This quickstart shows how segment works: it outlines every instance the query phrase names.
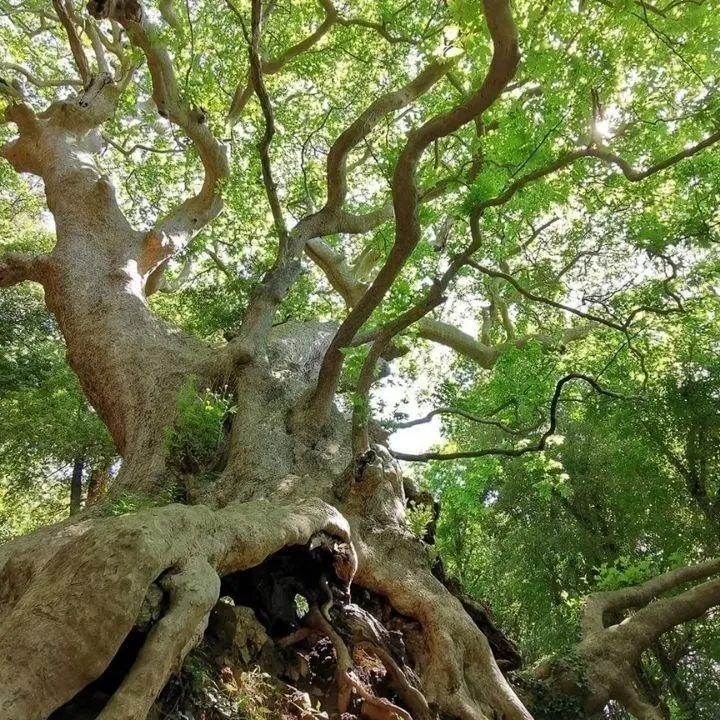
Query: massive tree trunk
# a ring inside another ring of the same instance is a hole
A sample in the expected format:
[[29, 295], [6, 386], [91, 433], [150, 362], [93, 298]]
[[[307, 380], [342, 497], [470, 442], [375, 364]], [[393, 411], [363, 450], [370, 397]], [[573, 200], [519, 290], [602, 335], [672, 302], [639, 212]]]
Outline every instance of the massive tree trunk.
[[[307, 338], [324, 339], [317, 327], [286, 326], [271, 346], [272, 368], [255, 362], [243, 367], [237, 379], [237, 406], [224, 470], [215, 478], [186, 478], [193, 496], [201, 498], [206, 505], [173, 505], [116, 518], [88, 517], [71, 524], [48, 528], [4, 546], [0, 557], [2, 638], [0, 644], [3, 672], [0, 700], [3, 717], [12, 720], [44, 719], [104, 672], [135, 623], [148, 593], [159, 585], [164, 596], [163, 610], [120, 689], [99, 716], [103, 718], [143, 718], [169, 676], [198, 637], [219, 594], [221, 577], [256, 565], [285, 546], [305, 545], [320, 532], [349, 548], [349, 560], [333, 581], [352, 582], [387, 598], [396, 612], [419, 622], [423, 638], [413, 660], [428, 705], [454, 717], [479, 719], [486, 717], [528, 718], [494, 661], [487, 641], [460, 604], [431, 573], [430, 562], [422, 544], [407, 531], [404, 518], [405, 500], [400, 468], [381, 445], [376, 445], [360, 471], [353, 465], [347, 421], [337, 412], [325, 434], [312, 446], [288, 431], [290, 413], [308, 385], [299, 368], [282, 359], [283, 346], [302, 367]], [[74, 365], [93, 400], [123, 443], [126, 460], [119, 486], [158, 492], [177, 481], [178, 469], [163, 470], [160, 458], [174, 391], [191, 377], [206, 353], [147, 319], [135, 325], [131, 347], [118, 347], [108, 336], [103, 343], [97, 328], [111, 324], [115, 308], [107, 306], [105, 318], [96, 307], [91, 326], [78, 320], [91, 312], [74, 306], [71, 319], [60, 314], [58, 300], [49, 300], [59, 316]], [[84, 349], [90, 341], [105, 371], [125, 384], [116, 401], [87, 374]], [[154, 363], [143, 373], [137, 357], [166, 346], [176, 342], [189, 359], [184, 374], [178, 362]], [[427, 704], [417, 702], [413, 717], [432, 717]], [[141, 397], [149, 375], [155, 389], [150, 398]], [[164, 403], [162, 419], [150, 402]], [[309, 346], [307, 357], [319, 354]]]
[[[21, 134], [4, 152], [16, 169], [41, 174], [57, 228], [57, 244], [49, 256], [5, 256], [0, 267], [3, 285], [29, 278], [40, 282], [67, 344], [68, 358], [91, 402], [111, 432], [124, 463], [108, 498], [71, 522], [44, 529], [3, 546], [0, 552], [0, 714], [7, 720], [42, 720], [103, 674], [151, 599], [161, 593], [160, 613], [124, 681], [98, 717], [142, 720], [170, 675], [203, 632], [208, 614], [218, 599], [222, 577], [257, 565], [286, 546], [307, 545], [315, 537], [330, 536], [338, 547], [331, 585], [346, 589], [352, 582], [384, 597], [397, 613], [417, 621], [422, 637], [413, 641], [411, 662], [420, 679], [418, 688], [400, 692], [416, 718], [431, 718], [436, 711], [467, 720], [501, 717], [511, 720], [530, 718], [498, 668], [487, 641], [459, 601], [433, 575], [424, 546], [406, 529], [404, 488], [399, 465], [377, 442], [360, 457], [353, 455], [349, 420], [335, 409], [319, 433], [306, 433], [297, 419], [335, 329], [325, 325], [289, 323], [271, 332], [265, 351], [256, 355], [212, 350], [168, 327], [148, 310], [143, 285], [153, 266], [147, 259], [148, 237], [131, 229], [119, 210], [111, 187], [86, 158], [82, 145], [92, 142], [96, 125], [112, 111], [114, 86], [101, 80], [96, 99], [90, 106], [57, 104], [41, 119], [17, 104], [9, 111]], [[168, 450], [167, 433], [176, 421], [178, 391], [185, 386], [230, 388], [237, 410], [212, 465], [189, 473]], [[112, 518], [114, 497], [123, 492], [159, 497], [181, 483], [190, 505], [172, 505]], [[320, 621], [334, 622], [347, 597], [337, 588]], [[404, 674], [388, 660], [402, 690]], [[340, 680], [352, 683], [346, 667]]]

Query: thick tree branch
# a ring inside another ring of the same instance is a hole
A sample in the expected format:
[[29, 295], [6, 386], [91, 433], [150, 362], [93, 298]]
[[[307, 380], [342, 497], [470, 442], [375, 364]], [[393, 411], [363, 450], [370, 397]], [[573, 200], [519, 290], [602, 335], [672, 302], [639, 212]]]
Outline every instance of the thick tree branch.
[[[330, 280], [347, 301], [357, 302], [361, 295], [347, 284], [352, 280], [346, 265], [343, 269], [341, 258], [320, 238], [334, 234], [361, 234], [369, 231], [393, 217], [393, 207], [389, 203], [371, 212], [360, 215], [345, 211], [338, 200], [332, 202], [328, 200], [320, 211], [304, 218], [287, 234], [273, 266], [256, 290], [250, 302], [239, 336], [233, 341], [225, 352], [237, 360], [245, 361], [256, 353], [267, 337], [275, 310], [300, 272], [300, 257], [304, 249], [327, 272]], [[349, 152], [384, 114], [408, 103], [431, 86], [441, 75], [439, 68], [421, 76], [399, 90], [386, 94], [372, 105], [373, 110], [368, 117], [366, 112], [362, 123], [353, 123], [351, 134], [344, 133], [336, 143], [332, 161], [334, 169], [328, 169], [328, 176], [344, 176], [346, 159]], [[271, 177], [265, 170], [268, 159], [263, 165], [264, 180], [275, 218], [280, 217], [281, 210]], [[437, 196], [447, 185], [443, 183], [424, 192], [421, 199], [430, 199]], [[269, 102], [261, 102], [266, 119], [265, 143], [268, 138]], [[256, 86], [264, 88], [257, 61], [255, 63]]]
[[434, 62], [413, 80], [397, 90], [384, 94], [372, 103], [337, 139], [332, 146], [327, 159], [327, 206], [335, 208], [342, 207], [347, 193], [346, 168], [347, 157], [354, 147], [358, 145], [377, 124], [385, 116], [408, 105], [431, 88], [447, 71], [449, 66], [447, 62]]
[[66, 5], [66, 0], [52, 0], [53, 7], [59, 20], [65, 29], [75, 64], [82, 80], [83, 84], [87, 84], [90, 79], [90, 71], [86, 55], [78, 34], [77, 29], [71, 18]]
[[320, 238], [311, 238], [307, 243], [305, 249], [310, 258], [323, 272], [334, 289], [341, 295], [345, 303], [350, 307], [356, 304], [367, 289], [367, 284], [360, 282], [356, 277], [351, 267], [349, 267], [342, 253], [332, 248]]
[[691, 620], [699, 618], [712, 608], [720, 605], [720, 578], [714, 578], [674, 596], [658, 599], [638, 611], [621, 626], [621, 633], [626, 636], [630, 636], [634, 652], [630, 660], [637, 658], [665, 633], [675, 627]]
[[512, 78], [519, 62], [519, 51], [516, 31], [507, 0], [486, 0], [484, 4], [485, 15], [493, 43], [493, 54], [489, 69], [482, 86], [465, 102], [448, 113], [433, 118], [411, 133], [396, 167], [393, 180], [393, 201], [396, 224], [395, 242], [388, 258], [368, 290], [344, 321], [326, 354], [321, 369], [319, 380], [311, 401], [309, 416], [322, 425], [331, 405], [340, 375], [343, 362], [342, 348], [347, 346], [383, 299], [402, 269], [420, 238], [420, 227], [417, 209], [418, 197], [416, 170], [422, 154], [432, 142], [453, 132], [489, 108]]
[[45, 280], [49, 268], [47, 255], [33, 255], [22, 253], [8, 253], [0, 256], [0, 287], [9, 287], [24, 281], [33, 281], [41, 283]]
[[[584, 682], [579, 684], [577, 669], [567, 669], [552, 673], [553, 662], [539, 664], [535, 669], [535, 676], [553, 685], [561, 692], [578, 695], [578, 687], [583, 687], [581, 701], [589, 715], [600, 711], [611, 698], [616, 699], [639, 718], [658, 720], [662, 717], [642, 696], [641, 688], [633, 687], [633, 669], [639, 661], [643, 652], [653, 647], [664, 633], [688, 621], [700, 618], [709, 610], [720, 605], [720, 559], [712, 559], [693, 566], [682, 567], [653, 578], [640, 585], [592, 594], [586, 598], [581, 619], [583, 638], [575, 649], [583, 670]], [[640, 608], [626, 618], [625, 610]], [[696, 583], [692, 588], [680, 590], [687, 583]]]
[[[221, 211], [222, 203], [219, 193], [219, 184], [229, 173], [225, 148], [209, 129], [205, 111], [198, 107], [189, 107], [180, 94], [175, 73], [169, 53], [156, 39], [151, 39], [148, 22], [141, 13], [131, 15], [122, 5], [113, 17], [124, 27], [133, 44], [140, 48], [146, 58], [152, 81], [154, 101], [160, 114], [179, 127], [193, 143], [199, 154], [204, 170], [203, 186], [195, 196], [186, 200], [156, 224], [146, 237], [144, 251], [141, 258], [140, 271], [147, 277], [169, 258], [183, 248], [192, 236]], [[91, 14], [98, 18], [104, 17], [104, 11], [92, 11], [91, 7]]]
[[541, 333], [526, 335], [498, 345], [491, 345], [480, 342], [468, 334], [450, 324], [430, 318], [423, 318], [417, 325], [419, 336], [430, 341], [447, 346], [456, 352], [472, 360], [484, 369], [492, 369], [500, 356], [506, 350], [513, 347], [522, 348], [532, 341], [538, 341], [548, 346], [553, 346], [585, 338], [592, 329], [593, 325], [580, 325], [563, 330], [560, 337]]
[[108, 76], [101, 74], [93, 77], [83, 91], [74, 100], [56, 102], [43, 112], [36, 115], [27, 103], [14, 99], [5, 112], [5, 118], [18, 127], [18, 137], [1, 148], [0, 153], [18, 172], [26, 172], [43, 177], [46, 182], [46, 195], [48, 188], [47, 181], [51, 174], [61, 175], [71, 170], [86, 169], [92, 176], [99, 177], [97, 170], [88, 160], [88, 156], [98, 151], [97, 128], [114, 114], [121, 91]]
[[585, 599], [582, 614], [582, 627], [585, 635], [605, 628], [605, 619], [607, 612], [619, 613], [631, 608], [644, 607], [668, 591], [686, 583], [705, 579], [720, 572], [720, 559], [713, 559], [696, 565], [681, 567], [658, 576], [640, 585], [592, 594]]
[[462, 267], [466, 265], [481, 246], [481, 237], [477, 233], [464, 250], [454, 255], [448, 267], [439, 280], [435, 280], [421, 301], [375, 331], [375, 338], [362, 367], [353, 403], [352, 430], [352, 438], [353, 450], [356, 457], [361, 456], [370, 449], [369, 437], [370, 391], [377, 363], [388, 345], [394, 337], [421, 319], [445, 300], [444, 293], [455, 278]]
[[[101, 36], [94, 18], [88, 17], [83, 25], [86, 33], [90, 39], [92, 45], [96, 60], [98, 71], [102, 73], [111, 74], [111, 69], [107, 61], [106, 48], [102, 41]], [[122, 71], [122, 62], [119, 70]]]

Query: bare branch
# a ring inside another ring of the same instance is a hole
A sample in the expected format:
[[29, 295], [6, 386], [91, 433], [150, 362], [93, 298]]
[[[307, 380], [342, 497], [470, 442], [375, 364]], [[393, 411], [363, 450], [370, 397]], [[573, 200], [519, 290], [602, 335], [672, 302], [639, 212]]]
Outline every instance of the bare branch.
[[261, 0], [252, 0], [251, 38], [246, 37], [249, 45], [252, 84], [261, 106], [265, 123], [265, 131], [263, 137], [258, 145], [261, 161], [263, 181], [273, 217], [275, 227], [280, 241], [279, 254], [283, 254], [288, 240], [288, 233], [277, 193], [277, 187], [274, 181], [269, 153], [269, 148], [276, 131], [272, 106], [264, 83], [259, 52], [261, 12]]
[[77, 90], [83, 86], [83, 82], [73, 78], [44, 79], [34, 74], [24, 66], [13, 63], [0, 63], [0, 69], [7, 70], [17, 73], [25, 77], [29, 83], [38, 88], [65, 87], [71, 87]]
[[[262, 71], [264, 75], [271, 75], [280, 72], [287, 64], [300, 55], [315, 46], [321, 39], [327, 35], [334, 25], [355, 26], [376, 31], [390, 43], [394, 44], [399, 43], [415, 44], [418, 40], [402, 35], [393, 35], [383, 23], [378, 23], [357, 18], [345, 18], [341, 17], [331, 0], [317, 0], [324, 12], [324, 17], [321, 23], [310, 35], [293, 45], [276, 58], [272, 60], [262, 62]], [[253, 81], [251, 76], [238, 86], [233, 97], [227, 119], [227, 123], [231, 127], [236, 124], [246, 105], [253, 93]], [[237, 17], [242, 20], [242, 16], [231, 0], [226, 0], [226, 4]], [[438, 32], [438, 27], [427, 31], [420, 40], [430, 37]]]
[[539, 439], [537, 444], [519, 448], [491, 448], [472, 451], [462, 451], [449, 453], [431, 452], [419, 454], [408, 454], [390, 450], [397, 459], [420, 462], [426, 462], [432, 460], [450, 460], [474, 458], [492, 456], [519, 457], [532, 452], [538, 452], [544, 450], [550, 437], [555, 434], [557, 423], [557, 409], [559, 405], [563, 388], [567, 383], [576, 380], [581, 380], [589, 384], [597, 392], [603, 395], [618, 399], [631, 399], [631, 397], [622, 395], [605, 389], [592, 377], [584, 374], [576, 373], [570, 373], [559, 380], [550, 403], [549, 424], [548, 428]]
[[521, 295], [534, 302], [538, 302], [573, 314], [593, 322], [599, 323], [618, 331], [623, 332], [627, 329], [627, 324], [619, 324], [607, 319], [588, 313], [536, 294], [526, 289], [513, 277], [507, 273], [484, 266], [471, 260], [466, 263], [489, 277], [503, 279], [515, 288]]
[[157, 148], [140, 143], [136, 143], [129, 147], [119, 143], [112, 138], [109, 134], [103, 133], [102, 136], [105, 142], [126, 157], [130, 157], [137, 151], [141, 151], [162, 154], [178, 154], [184, 152], [184, 149], [178, 148]]
[[605, 148], [596, 148], [592, 147], [575, 150], [565, 154], [549, 165], [526, 174], [512, 183], [498, 196], [478, 203], [473, 210], [473, 215], [478, 216], [487, 208], [503, 205], [510, 201], [517, 193], [530, 183], [564, 169], [577, 160], [585, 158], [593, 158], [602, 160], [619, 168], [627, 180], [631, 182], [638, 182], [671, 167], [679, 162], [692, 156], [720, 141], [720, 128], [703, 140], [658, 162], [644, 170], [637, 170], [621, 157]]
[[505, 433], [518, 436], [524, 435], [536, 428], [533, 427], [520, 429], [511, 427], [501, 421], [483, 417], [476, 414], [460, 408], [446, 407], [439, 407], [434, 409], [422, 417], [406, 421], [392, 423], [392, 429], [405, 429], [430, 422], [433, 418], [439, 415], [456, 415], [472, 422], [497, 428]]
[[[349, 265], [343, 254], [330, 246], [319, 236], [308, 240], [305, 249], [308, 256], [323, 272], [332, 286], [342, 297], [348, 307], [353, 307], [362, 297], [369, 285], [357, 276], [358, 267]], [[338, 234], [346, 234], [351, 235], [368, 233], [393, 218], [393, 207], [390, 202], [375, 210], [361, 215], [354, 214], [342, 209], [336, 210], [326, 206], [321, 212], [323, 217], [322, 230], [323, 236]], [[421, 194], [420, 202], [430, 201], [442, 195], [449, 187], [449, 182], [441, 181]]]
[[360, 18], [339, 18], [337, 22], [341, 25], [348, 26], [355, 26], [375, 31], [390, 44], [416, 44], [430, 37], [440, 31], [437, 29], [433, 29], [423, 34], [423, 36], [416, 39], [408, 35], [400, 34], [393, 34], [387, 27], [386, 23], [370, 21]]
[[638, 611], [618, 628], [623, 639], [628, 640], [631, 661], [636, 659], [666, 632], [685, 622], [702, 617], [709, 609], [720, 605], [720, 578], [714, 578], [689, 589], [675, 596], [665, 597], [650, 603]]

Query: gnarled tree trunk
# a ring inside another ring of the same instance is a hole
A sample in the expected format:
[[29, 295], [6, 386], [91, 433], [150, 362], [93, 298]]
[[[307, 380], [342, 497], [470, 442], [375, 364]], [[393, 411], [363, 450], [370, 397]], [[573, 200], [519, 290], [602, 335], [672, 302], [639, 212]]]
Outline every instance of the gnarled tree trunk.
[[[4, 153], [17, 169], [41, 175], [57, 227], [57, 244], [51, 254], [37, 258], [15, 255], [3, 257], [0, 273], [4, 285], [23, 279], [40, 281], [66, 341], [69, 360], [90, 400], [110, 430], [124, 463], [106, 505], [120, 492], [160, 496], [181, 481], [191, 505], [171, 505], [119, 517], [103, 517], [102, 503], [72, 522], [44, 529], [1, 547], [0, 556], [0, 714], [7, 720], [44, 720], [104, 672], [137, 621], [147, 597], [162, 593], [162, 610], [119, 689], [98, 717], [142, 720], [165, 683], [200, 636], [220, 592], [220, 577], [255, 566], [285, 546], [305, 545], [322, 533], [345, 548], [345, 562], [337, 561], [333, 581], [346, 587], [353, 582], [385, 597], [396, 611], [419, 622], [423, 635], [411, 660], [420, 679], [419, 688], [407, 692], [416, 718], [430, 718], [436, 710], [464, 720], [504, 717], [509, 720], [530, 718], [498, 668], [487, 641], [458, 600], [433, 576], [426, 551], [406, 528], [403, 482], [398, 464], [381, 444], [374, 444], [360, 458], [352, 452], [349, 420], [333, 409], [321, 433], [305, 433], [297, 419], [335, 329], [326, 325], [289, 323], [271, 332], [262, 354], [228, 349], [216, 352], [166, 326], [149, 311], [144, 296], [145, 281], [155, 266], [146, 259], [151, 238], [132, 229], [119, 211], [112, 188], [86, 158], [84, 146], [92, 143], [97, 125], [113, 110], [115, 87], [100, 76], [93, 103], [57, 103], [41, 118], [20, 104], [8, 111], [21, 135]], [[175, 421], [178, 391], [190, 382], [199, 388], [222, 384], [235, 394], [237, 409], [214, 473], [192, 476], [168, 454], [167, 433]], [[322, 618], [332, 620], [331, 606]]]
[[[293, 359], [319, 355], [302, 340], [323, 338], [317, 327], [282, 326], [283, 334], [271, 346], [274, 373], [256, 362], [242, 367], [237, 383], [237, 412], [230, 435], [225, 469], [213, 480], [186, 477], [193, 496], [202, 497], [207, 505], [172, 505], [115, 518], [93, 517], [39, 531], [2, 547], [0, 558], [2, 636], [0, 654], [5, 672], [0, 683], [0, 709], [7, 720], [45, 719], [104, 671], [134, 625], [151, 588], [161, 587], [165, 607], [119, 690], [99, 718], [144, 718], [165, 682], [200, 635], [219, 594], [221, 577], [256, 565], [284, 547], [306, 544], [320, 532], [351, 548], [350, 559], [333, 580], [354, 583], [385, 597], [398, 613], [416, 620], [422, 629], [422, 644], [412, 659], [425, 700], [415, 704], [413, 718], [432, 717], [431, 707], [457, 718], [529, 718], [498, 669], [487, 641], [462, 606], [433, 575], [424, 546], [405, 528], [403, 480], [397, 463], [382, 446], [375, 444], [361, 471], [354, 472], [347, 421], [337, 413], [323, 438], [312, 446], [288, 431], [291, 411], [307, 387], [307, 377], [282, 358], [282, 346], [290, 346]], [[159, 472], [165, 425], [150, 408], [143, 423], [137, 423], [138, 406], [130, 403], [112, 407], [114, 427], [125, 428], [135, 423], [135, 433], [124, 433], [126, 460], [119, 487], [159, 492], [178, 478], [177, 468]], [[155, 387], [166, 389], [165, 412], [172, 408], [173, 391], [199, 366], [190, 362], [184, 376], [175, 364], [163, 375], [158, 364], [152, 370]], [[103, 348], [105, 367], [118, 357], [111, 374], [129, 381], [125, 353]], [[152, 347], [154, 336], [144, 337], [135, 327], [133, 348]], [[77, 339], [62, 321], [71, 355]], [[91, 327], [81, 325], [78, 340], [81, 347]], [[195, 357], [204, 358], [204, 349], [198, 347]], [[102, 406], [102, 394], [91, 395]], [[82, 378], [83, 363], [75, 364]], [[146, 460], [149, 447], [154, 465]]]

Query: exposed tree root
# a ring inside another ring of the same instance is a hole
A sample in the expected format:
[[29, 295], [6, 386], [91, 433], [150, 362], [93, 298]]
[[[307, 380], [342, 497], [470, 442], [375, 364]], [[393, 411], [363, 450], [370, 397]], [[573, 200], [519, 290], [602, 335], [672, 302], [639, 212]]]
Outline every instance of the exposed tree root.
[[8, 545], [0, 558], [0, 588], [6, 588], [0, 599], [0, 665], [4, 670], [0, 683], [0, 716], [5, 720], [43, 720], [103, 673], [138, 618], [147, 590], [157, 579], [168, 595], [169, 609], [152, 631], [119, 691], [101, 714], [102, 720], [143, 720], [147, 708], [204, 627], [205, 619], [219, 593], [219, 575], [253, 566], [286, 545], [307, 544], [315, 533], [325, 532], [348, 544], [349, 528], [337, 511], [317, 499], [288, 505], [251, 502], [212, 512], [205, 508], [174, 505], [116, 518], [87, 520], [71, 526], [53, 528]]
[[194, 557], [178, 572], [164, 576], [160, 583], [169, 596], [169, 609], [152, 629], [138, 657], [120, 688], [112, 697], [97, 720], [130, 720], [146, 716], [169, 676], [177, 668], [177, 664], [201, 638], [207, 624], [208, 615], [219, 598], [220, 580], [215, 570], [202, 558]]
[[[342, 512], [319, 499], [252, 500], [213, 511], [203, 506], [172, 505], [121, 517], [87, 519], [71, 525], [52, 528], [11, 544], [0, 557], [0, 665], [11, 670], [0, 680], [0, 715], [5, 720], [44, 720], [103, 673], [140, 616], [149, 588], [162, 588], [162, 612], [121, 684], [99, 715], [100, 720], [143, 720], [158, 693], [204, 630], [208, 614], [220, 595], [220, 585], [242, 571], [256, 573], [259, 593], [269, 603], [277, 589], [281, 606], [296, 593], [293, 579], [283, 587], [259, 582], [308, 567], [310, 587], [300, 588], [314, 610], [306, 629], [273, 620], [271, 604], [263, 609], [273, 628], [270, 634], [286, 645], [301, 639], [308, 629], [330, 637], [337, 656], [338, 709], [345, 712], [353, 693], [362, 701], [362, 714], [371, 720], [430, 720], [436, 710], [463, 720], [531, 720], [498, 668], [487, 641], [458, 600], [433, 576], [422, 544], [404, 530], [404, 499], [398, 465], [379, 449], [373, 464], [365, 469], [362, 481], [353, 480]], [[394, 637], [371, 615], [350, 602], [349, 586], [357, 571], [358, 584], [387, 598], [397, 612], [419, 623], [418, 639], [414, 637], [410, 663]], [[381, 661], [403, 707], [373, 694], [354, 674], [351, 649], [363, 648]], [[266, 559], [281, 570], [257, 574]], [[292, 487], [303, 493], [301, 480], [295, 475]], [[287, 546], [307, 548], [297, 556]]]
[[386, 629], [371, 615], [355, 604], [345, 604], [333, 609], [330, 616], [341, 635], [346, 637], [351, 646], [365, 649], [379, 658], [389, 675], [398, 694], [405, 704], [413, 713], [415, 720], [429, 720], [431, 713], [425, 698], [415, 685], [419, 685], [419, 680], [411, 669], [407, 667], [403, 659], [396, 656], [390, 636]]
[[455, 597], [431, 574], [429, 563], [416, 541], [392, 531], [364, 535], [356, 544], [360, 561], [356, 578], [359, 584], [387, 597], [397, 611], [420, 622], [426, 646], [422, 656], [415, 659], [421, 678], [425, 698], [444, 712], [464, 720], [487, 720], [498, 715], [506, 720], [533, 720], [498, 669], [487, 640]]
[[363, 699], [362, 714], [370, 720], [395, 720], [397, 716], [405, 720], [413, 720], [412, 716], [405, 710], [385, 699], [372, 695], [354, 675], [352, 658], [350, 652], [342, 638], [335, 630], [331, 624], [317, 608], [313, 608], [309, 614], [308, 620], [311, 626], [323, 633], [330, 639], [335, 650], [337, 661], [336, 673], [338, 688], [338, 698], [337, 709], [340, 714], [347, 712], [353, 690]]

